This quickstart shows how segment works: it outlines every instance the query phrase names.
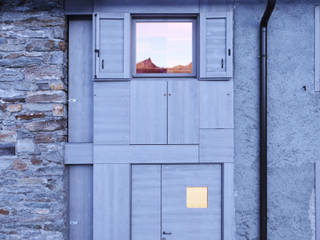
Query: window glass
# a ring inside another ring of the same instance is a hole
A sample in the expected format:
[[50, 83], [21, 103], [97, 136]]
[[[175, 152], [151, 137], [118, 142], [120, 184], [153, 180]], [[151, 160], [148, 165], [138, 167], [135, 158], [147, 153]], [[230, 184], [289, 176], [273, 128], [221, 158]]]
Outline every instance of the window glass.
[[193, 32], [192, 25], [192, 21], [170, 22], [143, 22], [137, 21], [136, 26], [136, 73], [165, 73], [169, 74], [184, 73], [192, 74], [192, 38]]

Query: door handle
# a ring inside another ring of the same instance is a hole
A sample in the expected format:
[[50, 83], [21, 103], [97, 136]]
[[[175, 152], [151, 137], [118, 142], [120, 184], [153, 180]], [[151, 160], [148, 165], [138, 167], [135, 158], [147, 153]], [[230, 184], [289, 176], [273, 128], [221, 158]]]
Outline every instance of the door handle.
[[162, 234], [165, 235], [171, 235], [173, 233], [169, 232], [166, 232], [164, 230]]

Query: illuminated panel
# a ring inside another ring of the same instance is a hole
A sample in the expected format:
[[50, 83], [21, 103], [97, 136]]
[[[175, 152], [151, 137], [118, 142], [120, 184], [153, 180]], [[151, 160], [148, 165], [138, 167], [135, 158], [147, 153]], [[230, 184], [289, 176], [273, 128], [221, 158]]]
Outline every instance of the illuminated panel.
[[186, 204], [187, 208], [208, 208], [208, 187], [187, 187], [186, 190]]

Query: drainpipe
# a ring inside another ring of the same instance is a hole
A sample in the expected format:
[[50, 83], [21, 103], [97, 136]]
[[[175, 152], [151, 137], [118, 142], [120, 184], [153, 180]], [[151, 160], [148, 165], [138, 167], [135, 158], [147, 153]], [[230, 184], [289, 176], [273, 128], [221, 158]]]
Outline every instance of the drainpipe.
[[267, 152], [267, 32], [268, 22], [276, 4], [276, 0], [268, 0], [266, 8], [263, 16], [260, 23], [260, 197], [260, 236], [260, 240], [267, 240], [267, 229], [268, 231], [267, 222], [268, 218], [267, 213], [268, 213], [267, 208]]

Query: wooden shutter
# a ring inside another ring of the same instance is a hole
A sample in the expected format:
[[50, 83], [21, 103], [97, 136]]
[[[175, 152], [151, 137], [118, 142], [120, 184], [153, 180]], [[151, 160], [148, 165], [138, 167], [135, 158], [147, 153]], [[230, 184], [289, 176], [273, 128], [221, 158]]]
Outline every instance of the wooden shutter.
[[130, 46], [130, 14], [128, 13], [125, 14], [99, 13], [94, 14], [95, 32], [94, 37], [95, 35], [95, 78], [102, 79], [100, 78], [111, 79], [120, 79], [129, 78]]
[[232, 21], [232, 12], [222, 12], [224, 13], [204, 14], [200, 16], [200, 78], [208, 79], [212, 79], [231, 78], [233, 75], [233, 51], [232, 47], [233, 35], [232, 30], [233, 26]]

